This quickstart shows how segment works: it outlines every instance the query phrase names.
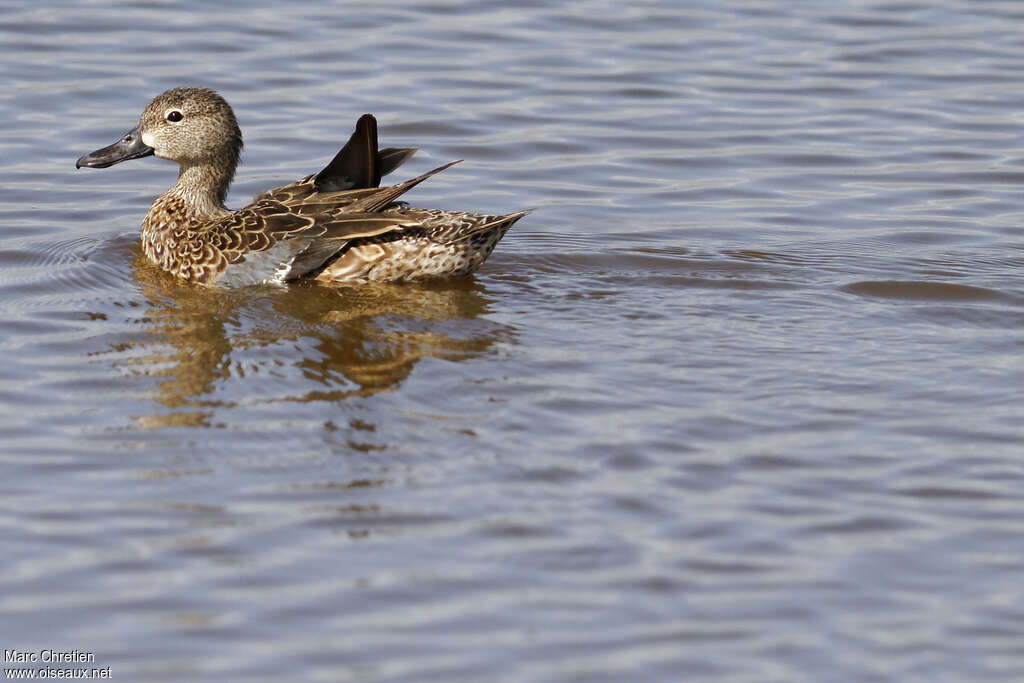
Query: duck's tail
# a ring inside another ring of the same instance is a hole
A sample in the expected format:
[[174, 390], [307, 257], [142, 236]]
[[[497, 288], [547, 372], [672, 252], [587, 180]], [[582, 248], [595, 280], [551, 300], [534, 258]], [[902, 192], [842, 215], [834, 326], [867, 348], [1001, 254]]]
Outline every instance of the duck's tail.
[[448, 237], [444, 241], [451, 242], [458, 242], [467, 240], [478, 234], [491, 231], [500, 231], [502, 237], [515, 222], [535, 210], [532, 208], [510, 214], [491, 216], [486, 217], [483, 222], [467, 227], [460, 227], [457, 232]]

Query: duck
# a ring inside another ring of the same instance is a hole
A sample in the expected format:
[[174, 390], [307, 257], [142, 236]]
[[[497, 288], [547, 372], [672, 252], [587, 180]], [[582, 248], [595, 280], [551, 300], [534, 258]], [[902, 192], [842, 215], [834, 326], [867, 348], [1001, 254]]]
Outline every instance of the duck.
[[397, 201], [406, 191], [460, 161], [453, 161], [399, 184], [381, 187], [381, 180], [410, 158], [418, 148], [378, 148], [377, 120], [370, 114], [361, 115], [349, 140], [321, 171], [261, 194], [246, 206], [232, 211], [224, 204], [244, 146], [235, 114], [226, 100], [212, 89], [188, 86], [172, 88], [155, 97], [144, 109], [136, 126], [112, 144], [78, 158], [75, 168], [105, 168], [130, 160], [153, 156], [179, 163], [178, 181], [152, 203], [141, 225], [141, 251], [164, 271], [198, 285], [231, 287], [311, 281], [326, 284], [366, 281], [393, 282], [465, 276], [477, 271], [512, 225], [530, 211], [496, 215], [416, 207]]

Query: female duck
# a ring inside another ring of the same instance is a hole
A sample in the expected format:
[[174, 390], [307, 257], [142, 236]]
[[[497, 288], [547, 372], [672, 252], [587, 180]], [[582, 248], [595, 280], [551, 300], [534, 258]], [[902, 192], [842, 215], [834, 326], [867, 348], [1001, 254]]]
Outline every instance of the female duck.
[[178, 183], [154, 201], [142, 224], [141, 240], [144, 253], [162, 268], [182, 278], [201, 284], [233, 286], [311, 279], [326, 283], [363, 280], [392, 281], [466, 275], [479, 268], [505, 233], [526, 211], [505, 215], [487, 215], [411, 207], [394, 203], [401, 194], [452, 163], [395, 186], [379, 188], [380, 179], [406, 160], [417, 150], [391, 148], [378, 151], [376, 121], [370, 114], [361, 117], [350, 140], [323, 171], [260, 195], [252, 204], [233, 212], [223, 205], [239, 159], [243, 139], [232, 109], [222, 97], [210, 89], [182, 87], [168, 90], [151, 101], [142, 114], [136, 127], [115, 143], [78, 159], [76, 167], [104, 168], [123, 161], [153, 155], [179, 163]]

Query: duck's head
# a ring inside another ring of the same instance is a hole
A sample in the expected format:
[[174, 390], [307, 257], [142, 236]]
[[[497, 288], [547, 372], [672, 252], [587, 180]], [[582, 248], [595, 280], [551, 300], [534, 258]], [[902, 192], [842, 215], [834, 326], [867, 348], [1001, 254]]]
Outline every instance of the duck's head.
[[153, 99], [141, 114], [137, 126], [111, 145], [79, 158], [76, 163], [76, 168], [86, 167], [103, 168], [128, 160], [152, 155], [178, 162], [184, 167], [191, 166], [214, 165], [234, 171], [242, 145], [241, 133], [232, 109], [220, 95], [209, 89], [193, 87], [178, 87], [167, 91]]

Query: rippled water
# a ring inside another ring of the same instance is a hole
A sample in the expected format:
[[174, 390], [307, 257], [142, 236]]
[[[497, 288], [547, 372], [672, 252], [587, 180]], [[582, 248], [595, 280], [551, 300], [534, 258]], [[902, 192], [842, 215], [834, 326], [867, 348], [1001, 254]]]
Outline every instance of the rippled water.
[[[1014, 2], [514, 2], [394, 1], [355, 5], [228, 7], [196, 2], [57, 3], [0, 9], [0, 431], [0, 648], [86, 650], [119, 681], [964, 681], [1024, 679], [1024, 274], [1024, 9]], [[474, 279], [424, 285], [210, 291], [178, 283], [144, 261], [136, 240], [147, 204], [175, 178], [172, 164], [149, 158], [103, 171], [74, 171], [74, 159], [123, 134], [155, 93], [185, 83], [216, 87], [235, 106], [247, 143], [231, 204], [321, 168], [365, 111], [379, 116], [382, 145], [421, 147], [400, 177], [455, 159], [467, 160], [408, 194], [414, 204], [500, 213], [533, 206]]]

